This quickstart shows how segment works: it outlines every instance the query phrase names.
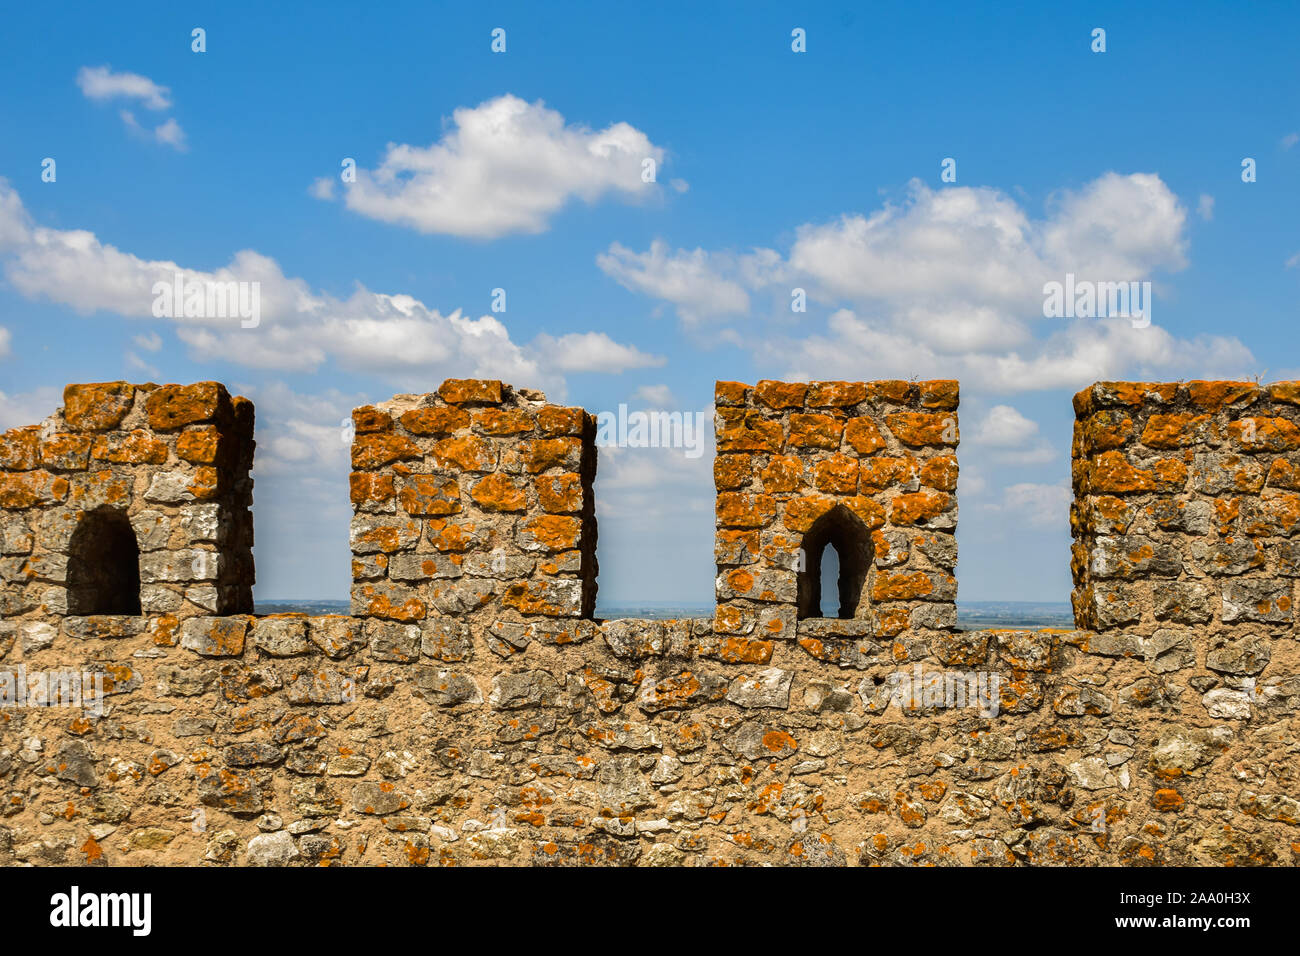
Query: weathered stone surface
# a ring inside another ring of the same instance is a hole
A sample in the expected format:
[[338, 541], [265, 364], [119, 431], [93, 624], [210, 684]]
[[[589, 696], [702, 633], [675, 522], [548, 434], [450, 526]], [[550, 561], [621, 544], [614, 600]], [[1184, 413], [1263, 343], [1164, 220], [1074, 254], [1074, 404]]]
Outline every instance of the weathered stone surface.
[[291, 834], [285, 831], [280, 831], [274, 833], [258, 835], [249, 840], [247, 848], [247, 865], [263, 867], [291, 865], [300, 855], [297, 846]]
[[738, 677], [732, 683], [726, 695], [727, 701], [745, 708], [778, 708], [783, 709], [788, 708], [793, 672], [777, 668], [769, 668], [754, 674]]
[[134, 399], [135, 387], [125, 382], [102, 383], [104, 384], [68, 385], [64, 392], [64, 419], [71, 428], [84, 431], [103, 431], [117, 427], [131, 408]]
[[[956, 616], [956, 385], [952, 382], [718, 384], [714, 616], [688, 620], [595, 620], [594, 420], [502, 383], [450, 382], [439, 395], [403, 396], [353, 413], [353, 615], [251, 615], [251, 405], [204, 385], [107, 389], [103, 416], [92, 403], [0, 437], [0, 696], [17, 688], [18, 673], [74, 672], [103, 699], [80, 706], [5, 708], [10, 732], [0, 740], [0, 863], [82, 862], [230, 865], [638, 864], [1151, 865], [1292, 863], [1299, 816], [1286, 750], [1300, 705], [1291, 606], [1300, 563], [1300, 385], [1101, 383], [1076, 398], [1072, 568], [1079, 630], [958, 631]], [[84, 515], [107, 505], [139, 547], [141, 613], [74, 614]], [[830, 544], [841, 561], [851, 618], [818, 617], [840, 594], [810, 595], [810, 567]], [[963, 702], [947, 692], [983, 681], [992, 698]]]

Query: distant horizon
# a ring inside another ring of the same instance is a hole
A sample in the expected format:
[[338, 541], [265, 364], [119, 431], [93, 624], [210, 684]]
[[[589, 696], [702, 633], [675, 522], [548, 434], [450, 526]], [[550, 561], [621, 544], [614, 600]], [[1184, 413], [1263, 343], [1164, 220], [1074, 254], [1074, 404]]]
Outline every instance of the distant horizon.
[[[645, 601], [625, 600], [619, 599], [603, 604], [598, 603], [598, 607], [691, 608], [699, 608], [712, 606], [713, 602], [687, 602]], [[1027, 606], [1049, 608], [1068, 608], [1072, 606], [1070, 601], [973, 600], [965, 601], [958, 599], [956, 603], [960, 606], [970, 607], [1002, 605]], [[254, 604], [350, 604], [350, 599], [328, 598], [259, 598], [254, 600]]]

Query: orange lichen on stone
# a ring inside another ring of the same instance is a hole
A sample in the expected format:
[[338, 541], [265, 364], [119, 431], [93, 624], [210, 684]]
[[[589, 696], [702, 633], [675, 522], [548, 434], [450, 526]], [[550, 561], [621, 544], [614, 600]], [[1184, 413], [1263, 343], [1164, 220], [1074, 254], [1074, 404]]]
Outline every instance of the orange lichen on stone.
[[351, 416], [355, 433], [364, 434], [391, 430], [393, 423], [391, 413], [384, 409], [373, 406], [363, 406], [353, 409]]
[[803, 409], [808, 387], [805, 383], [762, 380], [757, 383], [753, 391], [754, 400], [773, 409]]
[[804, 414], [796, 413], [790, 415], [790, 429], [788, 444], [791, 448], [820, 448], [834, 450], [839, 448], [844, 428], [843, 421], [832, 416], [823, 414]]
[[146, 399], [145, 406], [150, 427], [161, 430], [169, 430], [183, 427], [187, 425], [209, 421], [217, 417], [223, 406], [230, 410], [230, 399], [224, 387], [215, 382], [201, 382], [188, 385], [166, 385], [151, 391]]
[[459, 512], [461, 508], [459, 484], [455, 478], [432, 475], [413, 474], [406, 477], [398, 494], [398, 499], [404, 511], [411, 515], [422, 516], [426, 515], [443, 516]]
[[1258, 397], [1258, 387], [1249, 382], [1215, 381], [1192, 381], [1186, 385], [1189, 402], [1214, 412], [1227, 405], [1245, 401], [1252, 401]]
[[359, 470], [374, 470], [401, 460], [409, 460], [421, 457], [421, 452], [418, 446], [408, 438], [395, 434], [368, 434], [357, 436], [352, 445], [351, 454], [352, 468]]
[[210, 425], [187, 428], [177, 439], [176, 444], [177, 454], [181, 459], [192, 463], [209, 465], [217, 462], [220, 435], [216, 427]]
[[455, 405], [476, 403], [477, 404], [497, 404], [503, 400], [503, 384], [498, 380], [460, 379], [448, 379], [439, 387], [437, 395], [449, 404]]
[[82, 431], [105, 431], [118, 427], [131, 408], [134, 400], [135, 387], [127, 382], [120, 382], [68, 385], [64, 392], [64, 419], [70, 428]]
[[823, 408], [827, 407], [844, 408], [860, 404], [868, 398], [866, 384], [858, 382], [826, 381], [809, 383], [809, 391], [807, 397], [807, 405], [811, 408]]
[[440, 467], [482, 472], [490, 471], [496, 464], [495, 448], [490, 442], [478, 436], [467, 435], [443, 439], [433, 446], [433, 455], [436, 462]]
[[487, 511], [508, 512], [524, 510], [527, 504], [526, 490], [506, 474], [494, 473], [477, 482], [471, 489], [471, 496], [480, 507]]
[[136, 429], [124, 434], [104, 435], [96, 435], [91, 450], [91, 458], [117, 464], [162, 464], [167, 460], [168, 450], [167, 444], [142, 429]]

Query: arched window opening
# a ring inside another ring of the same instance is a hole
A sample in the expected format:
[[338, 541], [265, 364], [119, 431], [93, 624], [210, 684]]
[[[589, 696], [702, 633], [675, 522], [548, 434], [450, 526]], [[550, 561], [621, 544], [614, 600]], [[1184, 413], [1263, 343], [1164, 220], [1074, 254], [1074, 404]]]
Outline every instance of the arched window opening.
[[139, 550], [134, 531], [124, 513], [110, 508], [99, 508], [84, 514], [71, 538], [67, 577], [68, 595], [68, 614], [73, 615], [139, 615], [141, 611], [140, 595]]
[[821, 595], [818, 617], [829, 618], [838, 618], [841, 604], [839, 592], [840, 559], [833, 541], [828, 542], [822, 554], [821, 579], [820, 577]]
[[[852, 619], [866, 612], [867, 602], [863, 599], [871, 560], [871, 544], [868, 529], [858, 517], [842, 505], [837, 505], [818, 519], [803, 537], [803, 562], [798, 574], [798, 617], [802, 619], [824, 617]], [[828, 544], [832, 552], [830, 558], [825, 558]]]

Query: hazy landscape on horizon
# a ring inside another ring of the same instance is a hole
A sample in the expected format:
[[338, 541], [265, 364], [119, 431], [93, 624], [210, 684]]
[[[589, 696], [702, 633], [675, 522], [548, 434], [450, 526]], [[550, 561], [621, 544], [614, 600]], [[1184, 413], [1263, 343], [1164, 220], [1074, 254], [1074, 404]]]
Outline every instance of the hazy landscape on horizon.
[[[992, 628], [1073, 628], [1072, 608], [1068, 602], [1008, 602], [986, 601], [964, 602], [958, 601], [958, 629], [973, 630]], [[596, 620], [629, 619], [669, 619], [712, 617], [713, 605], [636, 604], [602, 604], [598, 602], [595, 613]], [[296, 599], [292, 600], [258, 601], [255, 608], [257, 614], [289, 613], [326, 614], [350, 614], [350, 603], [346, 601]]]

